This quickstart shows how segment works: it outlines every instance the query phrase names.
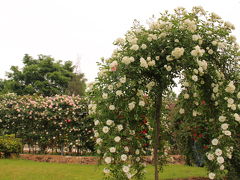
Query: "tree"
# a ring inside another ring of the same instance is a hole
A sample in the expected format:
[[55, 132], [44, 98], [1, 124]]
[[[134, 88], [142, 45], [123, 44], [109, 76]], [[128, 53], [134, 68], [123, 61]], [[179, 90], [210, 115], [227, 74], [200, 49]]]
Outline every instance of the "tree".
[[64, 94], [68, 87], [69, 82], [76, 76], [73, 72], [74, 68], [71, 61], [67, 61], [63, 63], [61, 60], [55, 61], [52, 57], [44, 55], [39, 55], [37, 59], [35, 59], [27, 54], [23, 58], [24, 67], [20, 70], [18, 66], [11, 66], [11, 72], [6, 73], [8, 78], [7, 82], [9, 92], [13, 92], [19, 95], [34, 94], [40, 94], [44, 96], [51, 96], [57, 94]]
[[75, 94], [73, 95], [78, 95], [83, 96], [85, 92], [86, 86], [86, 80], [83, 73], [81, 73], [80, 66], [80, 59], [78, 59], [78, 61], [74, 67], [74, 73], [72, 78], [71, 81], [68, 82], [68, 86], [66, 91], [67, 93], [67, 94], [71, 95]]

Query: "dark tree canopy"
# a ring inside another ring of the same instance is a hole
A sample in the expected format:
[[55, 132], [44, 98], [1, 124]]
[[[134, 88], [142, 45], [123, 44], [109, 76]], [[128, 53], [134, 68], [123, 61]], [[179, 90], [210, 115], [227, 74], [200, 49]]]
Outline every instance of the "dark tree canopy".
[[[35, 59], [27, 54], [23, 58], [24, 67], [21, 69], [17, 66], [11, 66], [11, 72], [7, 73], [8, 80], [5, 80], [4, 84], [5, 86], [3, 92], [13, 92], [19, 95], [34, 94], [39, 94], [45, 96], [52, 96], [56, 94], [66, 94], [69, 90], [69, 83], [73, 81], [74, 77], [78, 76], [78, 74], [74, 73], [74, 66], [71, 61], [67, 61], [63, 62], [60, 60], [56, 61], [52, 57], [44, 55], [39, 55], [37, 59]], [[83, 78], [83, 74], [80, 76]], [[85, 82], [84, 80], [82, 86]]]

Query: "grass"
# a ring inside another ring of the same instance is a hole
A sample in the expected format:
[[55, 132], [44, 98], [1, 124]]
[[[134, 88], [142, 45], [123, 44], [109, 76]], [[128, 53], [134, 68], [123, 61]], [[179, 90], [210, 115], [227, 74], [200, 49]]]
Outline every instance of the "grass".
[[[29, 161], [30, 160], [8, 159], [0, 159], [0, 180], [100, 180], [102, 176], [102, 172], [103, 166], [89, 165], [67, 164], [50, 163]], [[177, 178], [198, 177], [206, 177], [207, 173], [206, 169], [202, 168], [185, 166], [183, 165], [169, 165], [164, 167], [164, 171], [160, 174], [160, 179], [172, 179]], [[147, 166], [146, 171], [147, 169], [146, 180], [154, 180], [154, 168], [151, 166]]]

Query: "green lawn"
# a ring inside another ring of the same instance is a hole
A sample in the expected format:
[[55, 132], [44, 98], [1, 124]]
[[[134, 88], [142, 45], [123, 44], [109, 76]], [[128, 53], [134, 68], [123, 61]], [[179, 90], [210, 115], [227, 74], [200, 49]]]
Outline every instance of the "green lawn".
[[[36, 162], [27, 160], [9, 159], [0, 159], [0, 180], [100, 180], [102, 176], [102, 172], [103, 166], [89, 165], [65, 164], [50, 163]], [[196, 167], [191, 167], [180, 165], [169, 165], [164, 168], [164, 172], [160, 174], [160, 179], [182, 178], [191, 177], [206, 177], [207, 173], [205, 169]], [[147, 166], [147, 171], [146, 180], [154, 180], [154, 170], [152, 166]]]

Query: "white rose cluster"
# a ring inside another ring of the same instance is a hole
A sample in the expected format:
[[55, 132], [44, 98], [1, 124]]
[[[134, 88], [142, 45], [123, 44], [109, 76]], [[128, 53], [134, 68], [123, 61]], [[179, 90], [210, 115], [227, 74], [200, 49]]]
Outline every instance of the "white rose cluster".
[[184, 114], [185, 112], [186, 111], [182, 108], [180, 108], [179, 112], [180, 114]]
[[199, 66], [198, 71], [201, 73], [203, 73], [203, 70], [207, 70], [208, 64], [205, 60], [199, 61], [201, 60], [197, 60], [198, 66]]
[[209, 172], [209, 179], [214, 179], [216, 175], [216, 174], [211, 172], [210, 174]]
[[116, 61], [114, 61], [109, 65], [110, 69], [114, 68], [118, 66], [118, 62]]
[[147, 62], [144, 58], [140, 58], [140, 66], [146, 68], [148, 68], [148, 63]]
[[191, 51], [191, 55], [196, 57], [197, 56], [201, 57], [201, 55], [202, 57], [205, 52], [205, 50], [200, 48], [198, 45], [193, 48], [195, 49]]
[[240, 115], [236, 113], [233, 114], [235, 115], [233, 115], [236, 121], [240, 123]]
[[201, 36], [198, 34], [194, 34], [196, 35], [192, 35], [192, 39], [193, 41], [197, 41], [201, 39]]
[[228, 93], [232, 93], [230, 94], [234, 93], [234, 92], [236, 88], [232, 80], [227, 86], [225, 89], [225, 91]]
[[126, 65], [128, 65], [133, 62], [135, 61], [134, 57], [132, 57], [124, 56], [121, 61], [123, 63]]
[[92, 115], [90, 114], [95, 114], [96, 113], [97, 105], [98, 104], [94, 104], [92, 103], [88, 105], [89, 114]]
[[185, 27], [187, 27], [185, 28], [191, 32], [195, 32], [197, 28], [196, 23], [193, 21], [189, 19], [185, 19], [187, 20], [183, 20], [185, 21], [183, 22]]
[[132, 101], [132, 102], [128, 104], [128, 107], [130, 111], [134, 109], [136, 104], [136, 102]]
[[180, 47], [182, 48], [177, 47], [172, 51], [171, 55], [176, 59], [179, 59], [182, 55], [183, 57], [184, 52], [184, 48]]

